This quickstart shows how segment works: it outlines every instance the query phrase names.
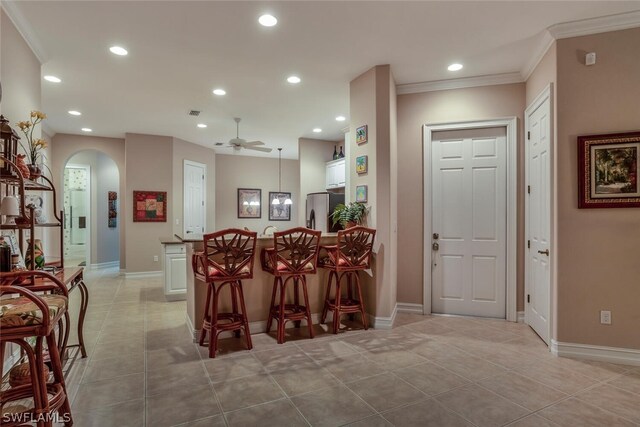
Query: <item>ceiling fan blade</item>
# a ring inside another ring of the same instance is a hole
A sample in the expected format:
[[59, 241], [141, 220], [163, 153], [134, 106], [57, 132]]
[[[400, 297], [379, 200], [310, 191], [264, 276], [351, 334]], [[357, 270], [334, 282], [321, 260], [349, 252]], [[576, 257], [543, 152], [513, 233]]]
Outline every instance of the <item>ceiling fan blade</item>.
[[242, 143], [242, 145], [265, 145], [265, 143], [261, 141], [249, 141]]
[[246, 146], [243, 148], [250, 150], [252, 150], [264, 152], [270, 152], [274, 149], [265, 147], [247, 146]]

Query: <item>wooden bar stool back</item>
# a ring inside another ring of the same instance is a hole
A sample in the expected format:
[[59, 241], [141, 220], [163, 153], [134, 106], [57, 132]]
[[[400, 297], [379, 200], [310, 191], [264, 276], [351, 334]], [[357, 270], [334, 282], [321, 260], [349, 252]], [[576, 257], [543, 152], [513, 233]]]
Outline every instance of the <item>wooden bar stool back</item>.
[[[46, 279], [56, 285], [55, 293], [37, 294], [20, 285], [28, 272], [4, 273], [0, 274], [0, 354], [4, 360], [4, 349], [7, 343], [14, 343], [20, 347], [26, 359], [26, 364], [15, 367], [29, 372], [28, 381], [16, 384], [0, 393], [0, 407], [2, 411], [2, 425], [7, 427], [29, 425], [31, 419], [38, 426], [52, 426], [54, 420], [61, 421], [66, 427], [73, 424], [55, 332], [55, 327], [63, 318], [67, 312], [68, 294], [66, 287], [51, 274], [38, 271], [28, 271], [29, 280]], [[45, 342], [51, 367], [52, 378], [49, 378], [48, 370], [45, 366]], [[32, 337], [36, 339], [34, 347], [26, 339]], [[32, 400], [33, 405], [23, 405], [27, 400]], [[58, 417], [54, 418], [54, 412], [58, 412]]]
[[[267, 326], [267, 334], [270, 330], [274, 319], [277, 323], [277, 340], [280, 344], [284, 343], [286, 322], [292, 320], [298, 329], [302, 320], [306, 320], [308, 327], [310, 338], [314, 338], [308, 295], [306, 279], [306, 274], [315, 274], [317, 270], [317, 259], [321, 232], [301, 227], [274, 233], [274, 248], [264, 248], [261, 254], [262, 268], [274, 276], [274, 282]], [[285, 303], [287, 285], [293, 282], [294, 298], [293, 303]], [[304, 305], [300, 303], [299, 290], [300, 285], [302, 288]]]
[[[257, 233], [238, 229], [228, 229], [204, 235], [204, 248], [202, 252], [194, 254], [192, 261], [194, 273], [198, 279], [208, 284], [203, 325], [198, 344], [203, 345], [208, 331], [209, 335], [209, 357], [214, 359], [217, 349], [218, 335], [224, 331], [234, 331], [236, 337], [240, 338], [240, 332], [244, 331], [248, 349], [252, 348], [251, 339], [242, 286], [242, 280], [252, 278]], [[218, 311], [221, 291], [227, 284], [230, 289], [232, 311], [224, 313]]]
[[[333, 333], [337, 334], [340, 324], [340, 315], [347, 314], [361, 313], [364, 330], [368, 328], [359, 275], [359, 271], [369, 269], [372, 255], [373, 243], [375, 238], [376, 230], [360, 226], [338, 231], [337, 245], [321, 247], [321, 256], [319, 262], [320, 267], [329, 270], [329, 275], [321, 321], [324, 324], [329, 310], [333, 312]], [[347, 288], [346, 297], [342, 296], [341, 283], [344, 277], [346, 281]], [[333, 300], [331, 296], [331, 286], [335, 284], [335, 292]]]

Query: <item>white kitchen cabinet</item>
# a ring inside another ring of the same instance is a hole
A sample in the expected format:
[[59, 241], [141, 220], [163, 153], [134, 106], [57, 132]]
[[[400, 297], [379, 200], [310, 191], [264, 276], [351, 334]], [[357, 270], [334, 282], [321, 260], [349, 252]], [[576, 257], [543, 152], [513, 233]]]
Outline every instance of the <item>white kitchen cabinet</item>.
[[344, 188], [346, 183], [346, 163], [344, 158], [332, 161], [326, 163], [326, 189]]
[[186, 282], [187, 280], [186, 249], [184, 244], [164, 244], [164, 287], [166, 300], [182, 300], [186, 299]]

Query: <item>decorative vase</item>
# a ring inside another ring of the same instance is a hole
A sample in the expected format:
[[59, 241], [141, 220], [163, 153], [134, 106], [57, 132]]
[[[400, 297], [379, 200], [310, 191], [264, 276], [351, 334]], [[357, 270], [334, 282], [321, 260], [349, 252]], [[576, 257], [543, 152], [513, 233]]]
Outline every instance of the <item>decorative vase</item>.
[[42, 170], [41, 169], [38, 165], [30, 164], [28, 166], [27, 164], [30, 174], [30, 178], [31, 180], [35, 180], [39, 178], [42, 174]]
[[28, 244], [25, 259], [25, 263], [28, 269], [30, 268], [32, 259], [34, 260], [35, 267], [39, 269], [43, 268], [45, 265], [45, 258], [43, 250], [43, 246], [40, 239], [35, 239], [34, 244], [34, 254], [31, 253], [31, 249], [30, 240], [28, 240]]
[[27, 157], [23, 154], [18, 154], [16, 157], [16, 165], [20, 173], [25, 179], [29, 179], [30, 175], [30, 170], [26, 163], [24, 159]]

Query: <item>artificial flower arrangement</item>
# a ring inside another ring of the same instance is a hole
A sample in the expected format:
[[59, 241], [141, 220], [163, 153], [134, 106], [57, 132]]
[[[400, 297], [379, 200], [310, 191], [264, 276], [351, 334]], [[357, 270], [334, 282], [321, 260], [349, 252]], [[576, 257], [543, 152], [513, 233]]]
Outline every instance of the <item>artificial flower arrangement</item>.
[[40, 176], [42, 172], [38, 165], [43, 156], [42, 151], [47, 148], [47, 142], [41, 138], [34, 138], [33, 134], [36, 126], [43, 121], [47, 117], [46, 114], [35, 110], [30, 112], [30, 119], [26, 121], [21, 121], [17, 123], [17, 125], [25, 136], [26, 144], [23, 144], [21, 139], [20, 144], [27, 155], [30, 163], [28, 166], [31, 173], [31, 178], [34, 179]]

